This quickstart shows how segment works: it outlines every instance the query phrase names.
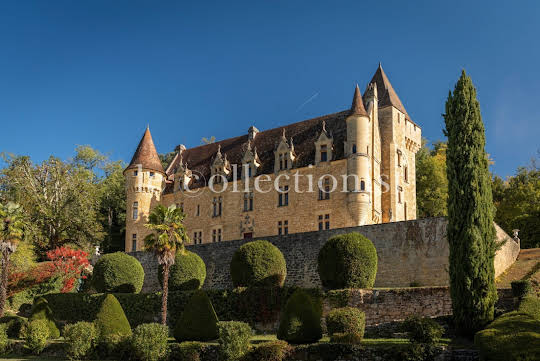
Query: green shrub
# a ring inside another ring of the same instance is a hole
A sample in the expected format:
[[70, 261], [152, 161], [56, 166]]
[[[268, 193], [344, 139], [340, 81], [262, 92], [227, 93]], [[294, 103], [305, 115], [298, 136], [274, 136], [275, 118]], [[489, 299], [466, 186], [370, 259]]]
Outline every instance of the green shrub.
[[514, 297], [522, 298], [528, 295], [532, 290], [531, 282], [528, 280], [515, 280], [517, 281], [512, 281], [511, 284], [512, 292]]
[[144, 271], [142, 266], [137, 259], [123, 252], [115, 252], [117, 253], [106, 254], [101, 256], [94, 267], [92, 278], [94, 286], [97, 292], [112, 293], [139, 293], [142, 289], [144, 278]]
[[122, 308], [115, 296], [108, 294], [104, 299], [98, 312], [96, 317], [95, 324], [99, 332], [100, 342], [106, 342], [104, 343], [112, 342], [113, 344], [117, 343], [116, 337], [122, 338], [131, 336], [131, 328]]
[[287, 274], [285, 258], [279, 249], [268, 241], [260, 240], [246, 243], [239, 248], [234, 254], [230, 264], [230, 271], [233, 284], [236, 287], [246, 287], [257, 286], [266, 287], [283, 286]]
[[23, 328], [27, 321], [27, 319], [23, 317], [15, 315], [4, 315], [0, 320], [0, 325], [5, 325], [7, 334], [9, 338], [19, 338], [21, 333], [21, 329]]
[[218, 322], [218, 330], [220, 350], [226, 360], [239, 360], [249, 349], [250, 343], [250, 339], [253, 333], [251, 328], [247, 323], [235, 321]]
[[525, 313], [539, 321], [540, 321], [540, 298], [534, 296], [530, 296], [522, 299], [519, 306], [518, 311], [524, 313]]
[[336, 333], [349, 334], [353, 334], [363, 337], [365, 328], [365, 313], [356, 308], [350, 307], [345, 307], [331, 310], [326, 317], [326, 322], [328, 334], [332, 335]]
[[8, 325], [6, 324], [1, 324], [0, 327], [0, 355], [2, 355], [6, 354], [9, 349], [9, 342], [7, 328], [8, 330]]
[[409, 316], [404, 323], [404, 330], [408, 333], [408, 337], [411, 342], [421, 343], [428, 344], [434, 344], [440, 339], [444, 332], [444, 328], [431, 318], [422, 318], [418, 316]]
[[201, 355], [205, 347], [203, 343], [197, 342], [187, 341], [189, 342], [175, 343], [170, 345], [169, 350], [169, 361], [201, 361]]
[[373, 287], [375, 281], [377, 269], [377, 252], [372, 242], [364, 236], [357, 233], [350, 233], [333, 237], [328, 240], [321, 249], [318, 256], [318, 272], [323, 286], [330, 289], [355, 288], [369, 288]]
[[243, 361], [283, 361], [290, 353], [292, 349], [288, 343], [281, 340], [265, 342], [254, 347], [247, 353], [243, 359]]
[[293, 293], [287, 302], [280, 321], [277, 337], [290, 343], [295, 344], [310, 343], [318, 341], [322, 337], [321, 320], [321, 312], [309, 294], [300, 289]]
[[29, 349], [32, 353], [36, 354], [40, 354], [44, 349], [47, 345], [47, 341], [49, 337], [49, 323], [44, 319], [38, 319], [28, 322], [23, 331], [24, 338], [25, 344], [25, 348]]
[[168, 327], [164, 325], [156, 323], [150, 323], [137, 326], [134, 330], [131, 340], [131, 344], [133, 349], [133, 353], [139, 360], [146, 361], [158, 361], [166, 358], [167, 352], [168, 333], [169, 333]]
[[198, 290], [193, 294], [185, 308], [175, 328], [174, 335], [177, 341], [207, 341], [217, 339], [218, 335], [217, 323], [218, 319], [212, 304], [206, 293], [202, 290]]
[[477, 333], [474, 338], [475, 345], [479, 348], [483, 360], [488, 361], [529, 360], [538, 360], [538, 355], [540, 355], [540, 322], [527, 314], [514, 311], [501, 316], [494, 321], [483, 330]]
[[363, 339], [363, 335], [358, 333], [335, 333], [330, 337], [330, 342], [334, 343], [349, 344], [356, 345], [361, 343]]
[[[168, 281], [169, 291], [183, 291], [200, 289], [204, 283], [206, 276], [206, 267], [204, 261], [195, 253], [186, 250], [185, 253], [176, 253], [175, 262], [170, 268], [169, 273], [169, 283]], [[163, 268], [160, 264], [158, 275], [158, 278], [161, 286], [163, 286]]]
[[66, 353], [70, 359], [81, 359], [90, 355], [96, 346], [98, 341], [98, 333], [93, 323], [87, 322], [76, 322], [78, 323], [66, 325], [63, 330], [64, 337], [66, 341], [65, 346]]
[[56, 339], [60, 337], [60, 332], [58, 328], [54, 319], [52, 311], [49, 306], [47, 300], [42, 297], [36, 299], [32, 308], [31, 315], [29, 318], [29, 322], [36, 320], [45, 320], [49, 328], [49, 338]]

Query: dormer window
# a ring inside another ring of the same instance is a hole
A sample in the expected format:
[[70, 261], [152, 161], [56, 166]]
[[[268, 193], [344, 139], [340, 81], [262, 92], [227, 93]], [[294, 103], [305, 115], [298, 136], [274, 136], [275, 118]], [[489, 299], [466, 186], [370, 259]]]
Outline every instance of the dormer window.
[[155, 173], [153, 172], [149, 172], [150, 176], [150, 177], [154, 177]]
[[223, 156], [221, 152], [221, 145], [218, 145], [218, 150], [214, 159], [212, 163], [211, 170], [212, 176], [210, 180], [213, 184], [218, 184], [223, 183], [223, 180], [227, 178], [231, 170], [230, 164], [227, 159], [227, 155]]
[[321, 162], [326, 162], [332, 160], [332, 150], [333, 138], [331, 134], [326, 130], [326, 124], [323, 120], [321, 133], [315, 142], [316, 153], [315, 158], [315, 164], [319, 164]]
[[251, 141], [248, 141], [247, 145], [246, 145], [244, 154], [242, 160], [242, 172], [241, 177], [244, 178], [248, 177], [249, 178], [253, 177], [256, 173], [258, 166], [259, 168], [261, 163], [255, 147], [252, 151], [251, 145]]
[[138, 170], [136, 170], [133, 172], [133, 176], [138, 176]]
[[275, 151], [275, 163], [274, 168], [276, 172], [284, 170], [291, 169], [293, 165], [293, 161], [295, 160], [296, 156], [294, 151], [294, 147], [292, 137], [288, 143], [285, 135], [285, 130], [283, 130], [282, 138]]

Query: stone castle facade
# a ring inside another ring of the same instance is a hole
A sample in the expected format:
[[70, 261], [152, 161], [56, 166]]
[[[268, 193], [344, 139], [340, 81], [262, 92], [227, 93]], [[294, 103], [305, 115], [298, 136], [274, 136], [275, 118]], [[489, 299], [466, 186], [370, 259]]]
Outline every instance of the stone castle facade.
[[144, 237], [149, 233], [144, 225], [152, 208], [159, 204], [181, 206], [186, 215], [185, 224], [191, 241], [195, 244], [264, 237], [416, 219], [415, 154], [421, 146], [421, 129], [409, 116], [380, 65], [362, 96], [357, 85], [353, 98], [351, 109], [261, 132], [252, 125], [245, 135], [188, 149], [181, 145], [176, 148], [177, 155], [165, 171], [162, 167], [149, 130], [145, 132], [129, 165], [124, 172], [127, 188], [126, 251], [142, 250]]

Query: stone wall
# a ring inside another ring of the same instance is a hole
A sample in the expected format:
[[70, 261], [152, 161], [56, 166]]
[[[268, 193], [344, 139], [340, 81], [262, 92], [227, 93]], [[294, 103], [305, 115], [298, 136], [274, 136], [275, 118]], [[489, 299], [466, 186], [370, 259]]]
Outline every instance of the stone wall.
[[[324, 231], [300, 233], [264, 238], [278, 247], [284, 254], [287, 264], [286, 286], [319, 287], [320, 281], [317, 270], [317, 255], [323, 244], [332, 236], [352, 232], [359, 232], [372, 240], [378, 252], [378, 267], [375, 287], [407, 287], [414, 283], [423, 286], [448, 286], [448, 243], [446, 237], [447, 220], [443, 217], [328, 230]], [[201, 256], [207, 266], [207, 277], [204, 287], [208, 289], [223, 289], [232, 287], [229, 271], [229, 264], [233, 254], [246, 241], [239, 240], [216, 243], [192, 245], [186, 247]], [[497, 276], [514, 262], [519, 252], [519, 245], [498, 227], [497, 232], [499, 240], [507, 240], [498, 252], [495, 262]], [[157, 264], [153, 255], [143, 252], [130, 253], [140, 260], [145, 270], [144, 292], [160, 289], [157, 279]]]

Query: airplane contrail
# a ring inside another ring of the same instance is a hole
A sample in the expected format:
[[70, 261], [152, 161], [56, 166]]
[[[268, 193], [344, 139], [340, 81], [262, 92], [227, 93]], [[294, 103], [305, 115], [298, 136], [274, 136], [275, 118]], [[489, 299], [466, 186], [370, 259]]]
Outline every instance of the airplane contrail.
[[314, 94], [303, 103], [296, 109], [295, 113], [297, 112], [307, 104], [317, 97], [319, 95], [320, 91], [318, 91]]

